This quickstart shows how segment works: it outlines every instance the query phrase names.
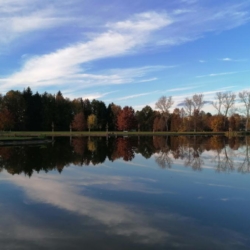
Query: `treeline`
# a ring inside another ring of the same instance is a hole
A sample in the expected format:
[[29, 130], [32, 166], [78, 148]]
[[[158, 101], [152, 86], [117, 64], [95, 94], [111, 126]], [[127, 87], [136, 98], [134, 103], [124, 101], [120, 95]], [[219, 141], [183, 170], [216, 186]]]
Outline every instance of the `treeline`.
[[12, 90], [8, 92], [4, 95], [0, 95], [0, 130], [29, 131], [67, 131], [71, 130], [82, 131], [86, 130], [105, 131], [120, 131], [124, 130], [153, 131], [224, 131], [231, 130], [235, 131], [248, 129], [248, 125], [250, 105], [250, 92], [246, 91], [241, 92], [238, 99], [242, 104], [243, 109], [238, 111], [235, 107], [236, 99], [236, 95], [228, 92], [224, 93], [217, 93], [215, 97], [215, 101], [210, 103], [217, 110], [217, 114], [205, 113], [202, 109], [204, 105], [209, 102], [204, 101], [202, 94], [196, 94], [191, 98], [187, 98], [175, 108], [171, 97], [163, 96], [155, 103], [155, 111], [148, 105], [136, 112], [132, 107], [128, 106], [122, 107], [111, 102], [107, 107], [104, 101], [83, 99], [81, 98], [71, 100], [68, 98], [64, 98], [60, 91], [54, 95], [46, 92], [42, 94], [37, 93], [33, 94], [32, 89], [28, 88], [21, 92]]
[[[209, 137], [199, 136], [162, 137], [158, 136], [153, 137], [112, 137], [108, 138], [100, 137], [87, 137], [73, 138], [70, 142], [69, 138], [57, 138], [54, 144], [49, 144], [43, 147], [37, 146], [0, 147], [0, 171], [4, 169], [11, 174], [19, 174], [23, 173], [29, 176], [33, 175], [33, 172], [58, 170], [59, 173], [72, 164], [80, 166], [86, 166], [100, 164], [109, 161], [115, 161], [121, 159], [125, 161], [132, 161], [137, 154], [147, 159], [154, 157], [156, 163], [162, 168], [170, 168], [175, 166], [175, 160], [178, 160], [178, 164], [182, 161], [185, 166], [197, 171], [201, 170], [206, 164], [205, 160], [207, 151], [211, 150], [209, 160], [210, 164], [212, 163], [216, 171], [221, 172], [228, 172], [237, 170], [242, 173], [250, 173], [250, 159], [249, 152], [250, 138], [236, 137], [231, 138], [218, 136]], [[241, 155], [236, 156], [235, 153], [240, 148]], [[242, 161], [237, 161], [239, 156]]]

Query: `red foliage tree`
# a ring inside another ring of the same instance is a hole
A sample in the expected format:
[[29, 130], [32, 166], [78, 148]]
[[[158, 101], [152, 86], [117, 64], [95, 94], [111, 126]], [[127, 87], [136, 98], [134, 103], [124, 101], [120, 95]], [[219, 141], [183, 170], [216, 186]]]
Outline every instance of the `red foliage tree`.
[[8, 129], [6, 130], [13, 128], [14, 124], [14, 120], [13, 116], [8, 109], [5, 108], [0, 111], [0, 130], [4, 130]]
[[81, 112], [75, 115], [72, 123], [72, 127], [73, 129], [78, 131], [82, 131], [86, 129], [86, 122], [83, 112]]
[[155, 131], [165, 131], [166, 129], [166, 121], [164, 117], [162, 116], [158, 117], [157, 116], [154, 120], [153, 129]]
[[131, 107], [126, 106], [120, 111], [117, 117], [117, 126], [118, 130], [128, 130], [135, 129], [137, 125], [134, 109]]

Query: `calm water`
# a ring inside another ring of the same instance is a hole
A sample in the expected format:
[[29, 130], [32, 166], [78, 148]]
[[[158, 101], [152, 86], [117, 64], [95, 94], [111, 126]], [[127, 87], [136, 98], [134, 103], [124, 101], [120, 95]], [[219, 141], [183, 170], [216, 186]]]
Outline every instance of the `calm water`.
[[250, 162], [248, 144], [250, 145], [250, 138], [192, 137], [152, 137], [138, 138], [88, 138], [57, 138], [54, 144], [43, 146], [0, 147], [0, 249], [92, 249], [122, 249], [146, 250], [153, 249], [250, 249]]

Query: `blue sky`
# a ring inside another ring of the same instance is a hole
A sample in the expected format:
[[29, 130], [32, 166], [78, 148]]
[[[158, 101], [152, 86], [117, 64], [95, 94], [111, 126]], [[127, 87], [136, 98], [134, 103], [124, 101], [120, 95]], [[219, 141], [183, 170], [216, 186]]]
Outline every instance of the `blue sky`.
[[236, 93], [243, 90], [250, 90], [250, 0], [177, 0], [173, 1], [159, 0], [43, 0], [0, 0], [0, 93], [5, 94], [8, 90], [12, 89], [21, 91], [29, 86], [35, 92], [42, 93], [46, 91], [53, 94], [60, 90], [64, 96], [71, 99], [80, 97], [101, 100], [108, 104], [112, 102], [122, 106], [128, 105], [133, 106], [136, 110], [148, 105], [154, 106], [155, 102], [163, 95], [172, 96], [175, 102], [174, 106], [196, 93], [203, 93], [207, 101], [213, 100], [216, 92], [232, 91]]

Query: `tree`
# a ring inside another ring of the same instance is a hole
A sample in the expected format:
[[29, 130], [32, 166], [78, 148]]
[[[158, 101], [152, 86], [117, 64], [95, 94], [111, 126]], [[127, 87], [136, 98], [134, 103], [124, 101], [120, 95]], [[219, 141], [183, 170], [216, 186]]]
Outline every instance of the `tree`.
[[168, 132], [168, 122], [170, 115], [169, 109], [171, 108], [174, 103], [173, 99], [172, 101], [172, 96], [166, 97], [167, 96], [163, 96], [161, 97], [160, 97], [158, 101], [155, 104], [156, 109], [159, 109], [161, 113], [165, 119], [166, 123], [166, 129]]
[[53, 121], [57, 130], [68, 130], [69, 126], [71, 123], [73, 119], [73, 115], [71, 102], [68, 98], [64, 98], [61, 92], [60, 91], [56, 94], [55, 101], [55, 120]]
[[84, 115], [84, 113], [82, 112], [79, 113], [74, 116], [74, 118], [72, 124], [72, 129], [79, 131], [81, 131], [85, 130], [86, 126], [86, 121]]
[[227, 92], [223, 94], [223, 100], [222, 105], [224, 108], [224, 116], [227, 117], [229, 110], [232, 109], [235, 103], [236, 94], [235, 96], [235, 94], [230, 92]]
[[90, 101], [88, 100], [90, 99], [86, 99], [84, 100], [83, 100], [82, 104], [83, 106], [84, 116], [87, 117], [92, 114], [92, 110]]
[[165, 131], [166, 129], [166, 124], [165, 117], [161, 116], [162, 115], [157, 114], [154, 120], [153, 125], [153, 131]]
[[95, 115], [97, 119], [97, 128], [100, 130], [104, 130], [106, 126], [107, 122], [107, 110], [106, 106], [104, 102], [93, 99], [91, 103], [91, 113]]
[[193, 107], [194, 123], [194, 128], [195, 132], [197, 130], [197, 126], [199, 115], [201, 111], [201, 109], [204, 105], [205, 101], [204, 103], [203, 97], [204, 98], [203, 94], [196, 94], [192, 96]]
[[42, 130], [49, 131], [47, 130], [51, 130], [52, 121], [53, 122], [55, 122], [55, 114], [56, 110], [55, 103], [55, 99], [54, 95], [50, 94], [49, 94], [45, 92], [41, 97], [42, 108], [41, 117], [42, 122], [41, 123]]
[[13, 116], [10, 112], [10, 111], [5, 108], [4, 108], [0, 110], [0, 130], [7, 130], [12, 129], [14, 125], [14, 124], [13, 120], [14, 122]]
[[[186, 98], [184, 101], [184, 108], [188, 116], [188, 118], [191, 124], [192, 119], [193, 119], [193, 123], [194, 129], [195, 131], [197, 128], [197, 120], [202, 107], [203, 107], [205, 102], [204, 102], [203, 98], [204, 98], [203, 94], [196, 94], [191, 97], [193, 98]], [[191, 129], [191, 126], [188, 128]]]
[[203, 97], [204, 99], [204, 95], [202, 94], [195, 94], [195, 96], [194, 94], [192, 98], [194, 109], [195, 110], [196, 110], [200, 112], [202, 107], [203, 107], [205, 102], [204, 103]]
[[90, 132], [91, 129], [95, 129], [97, 125], [97, 119], [96, 115], [92, 114], [90, 116], [89, 114], [87, 121], [87, 125]]
[[239, 93], [239, 96], [240, 100], [243, 104], [245, 108], [244, 112], [246, 116], [246, 121], [245, 128], [246, 132], [248, 130], [248, 126], [250, 113], [250, 91], [243, 91]]
[[73, 101], [71, 103], [72, 107], [72, 111], [74, 115], [78, 114], [79, 113], [84, 112], [83, 102], [82, 98], [76, 98], [78, 99], [73, 99]]
[[225, 117], [221, 115], [216, 115], [211, 117], [210, 126], [211, 128], [214, 132], [223, 131], [224, 127], [225, 127], [224, 124]]
[[141, 111], [137, 111], [136, 113], [136, 117], [138, 124], [138, 125], [142, 131], [152, 131], [153, 127], [154, 116], [154, 112], [151, 107], [147, 105]]
[[177, 108], [175, 108], [172, 114], [171, 119], [171, 131], [179, 131], [181, 127], [182, 123], [182, 120], [180, 114], [180, 110]]
[[119, 113], [117, 117], [117, 126], [118, 130], [128, 130], [135, 129], [137, 124], [136, 122], [134, 109], [131, 107], [125, 106]]
[[215, 99], [216, 101], [212, 103], [212, 104], [217, 111], [219, 116], [221, 114], [221, 110], [223, 101], [223, 93], [219, 92], [217, 92], [216, 95]]
[[13, 129], [18, 130], [24, 130], [25, 126], [25, 109], [26, 107], [24, 99], [21, 93], [22, 92], [10, 90], [12, 91], [7, 92], [2, 101], [2, 107], [6, 108], [11, 114], [13, 118]]
[[120, 106], [113, 103], [112, 103], [108, 105], [107, 112], [107, 117], [108, 129], [112, 131], [116, 129], [117, 125], [117, 117], [120, 111], [121, 111], [121, 107]]
[[211, 113], [207, 113], [205, 114], [204, 110], [202, 113], [201, 111], [201, 116], [202, 130], [205, 131], [211, 131], [210, 124], [210, 122], [212, 115]]

